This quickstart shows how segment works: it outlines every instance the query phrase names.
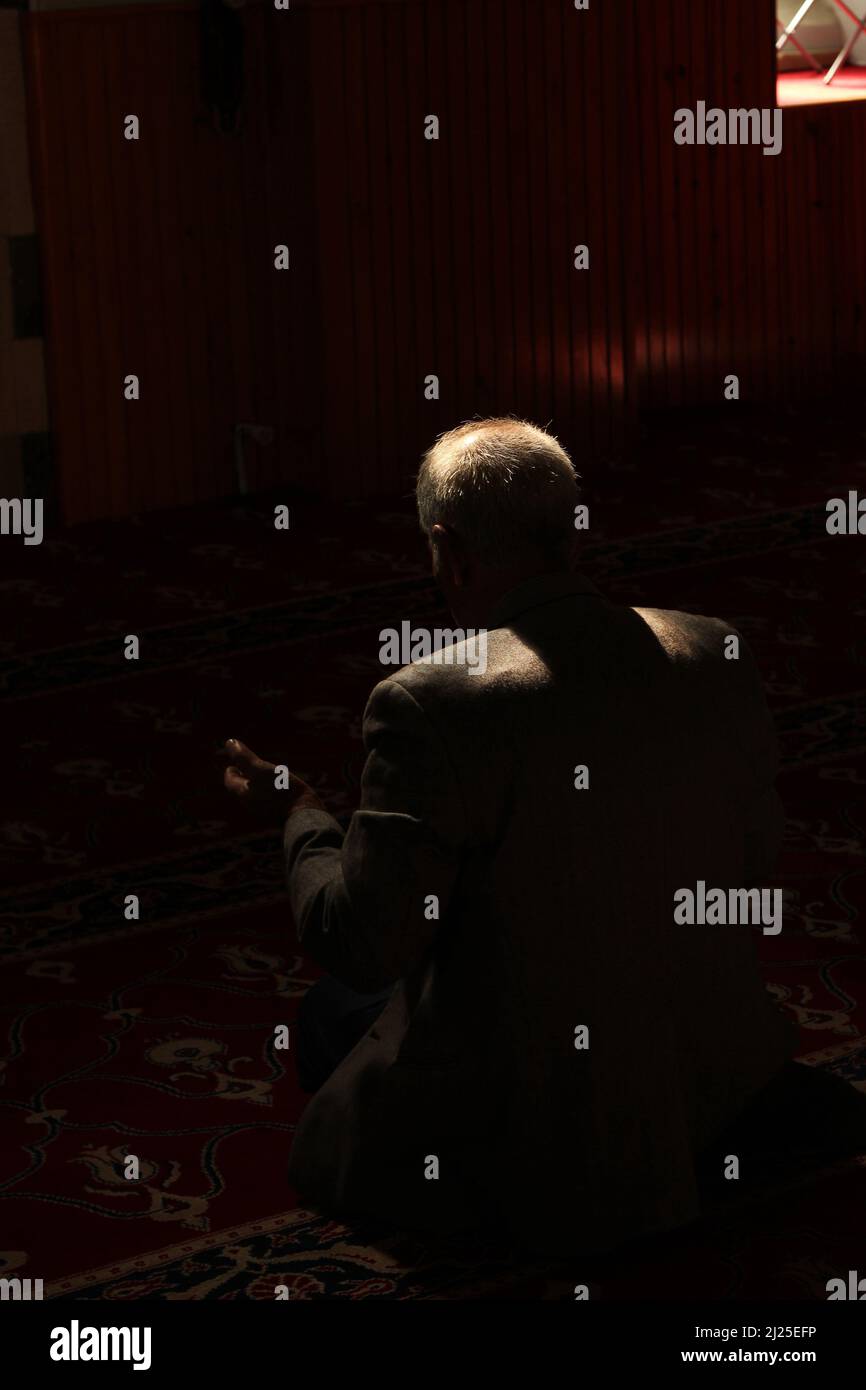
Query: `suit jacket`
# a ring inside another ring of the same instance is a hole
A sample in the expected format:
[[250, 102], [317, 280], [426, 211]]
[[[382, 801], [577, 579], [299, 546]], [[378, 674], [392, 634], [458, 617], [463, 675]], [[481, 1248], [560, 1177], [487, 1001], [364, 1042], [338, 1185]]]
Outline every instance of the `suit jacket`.
[[[783, 1065], [793, 1050], [792, 1030], [771, 1004], [756, 967], [754, 927], [674, 924], [674, 892], [683, 887], [747, 887], [768, 879], [781, 836], [774, 734], [752, 658], [741, 638], [739, 660], [724, 659], [727, 623], [683, 613], [613, 606], [585, 578], [571, 574], [538, 578], [510, 593], [489, 621], [486, 673], [422, 659], [377, 684], [366, 706], [361, 804], [345, 834], [325, 811], [298, 811], [288, 821], [284, 839], [291, 899], [300, 940], [321, 965], [347, 985], [368, 993], [397, 982], [386, 1011], [307, 1106], [294, 1142], [289, 1175], [305, 1199], [337, 1212], [382, 1217], [404, 1226], [450, 1233], [482, 1220], [537, 1252], [561, 1254], [608, 1249], [628, 1237], [676, 1226], [699, 1212], [694, 1156], [715, 1139]], [[588, 768], [588, 788], [574, 786], [577, 766]]]

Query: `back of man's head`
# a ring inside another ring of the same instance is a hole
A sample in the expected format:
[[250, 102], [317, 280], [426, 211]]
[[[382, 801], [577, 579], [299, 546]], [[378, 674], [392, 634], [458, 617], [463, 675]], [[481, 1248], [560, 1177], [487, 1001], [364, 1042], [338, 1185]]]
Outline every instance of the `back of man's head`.
[[470, 562], [494, 571], [553, 571], [568, 567], [574, 533], [574, 510], [580, 495], [578, 476], [568, 455], [553, 436], [527, 421], [504, 417], [467, 422], [440, 436], [423, 458], [417, 481], [416, 498], [420, 526], [436, 552], [437, 528], [446, 527]]

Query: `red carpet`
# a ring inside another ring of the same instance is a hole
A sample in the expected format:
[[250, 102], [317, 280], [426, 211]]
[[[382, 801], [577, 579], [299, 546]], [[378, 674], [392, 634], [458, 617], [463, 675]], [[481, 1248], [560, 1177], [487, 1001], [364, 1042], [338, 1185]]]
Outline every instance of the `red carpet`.
[[[274, 1025], [290, 1022], [315, 968], [296, 953], [284, 898], [276, 829], [240, 820], [220, 787], [211, 752], [232, 734], [310, 781], [339, 816], [353, 808], [362, 758], [358, 734], [365, 696], [378, 678], [378, 629], [439, 612], [411, 515], [394, 507], [333, 509], [297, 502], [288, 535], [274, 532], [265, 502], [58, 533], [39, 547], [3, 547], [3, 696], [11, 809], [0, 824], [2, 1005], [0, 1009], [0, 1271], [45, 1279], [47, 1297], [273, 1298], [274, 1283], [289, 1283], [293, 1297], [468, 1298], [567, 1297], [579, 1273], [605, 1298], [823, 1297], [826, 1278], [862, 1263], [866, 1171], [855, 1161], [803, 1186], [582, 1270], [513, 1263], [506, 1251], [459, 1242], [437, 1247], [381, 1228], [349, 1227], [298, 1209], [284, 1178], [289, 1144], [302, 1104], [289, 1055], [272, 1049]], [[866, 817], [865, 553], [857, 538], [826, 536], [824, 501], [866, 484], [863, 435], [853, 428], [831, 454], [793, 421], [770, 433], [662, 435], [592, 484], [586, 572], [617, 600], [719, 613], [741, 628], [755, 647], [776, 716], [786, 768], [780, 785], [790, 819], [779, 881], [796, 895], [781, 938], [761, 938], [768, 987], [801, 1026], [802, 1056], [866, 1087], [866, 966], [862, 835]], [[141, 636], [140, 662], [122, 660], [122, 637]], [[140, 895], [140, 921], [123, 919], [126, 894]], [[124, 1155], [139, 1156], [140, 1182], [123, 1178]]]

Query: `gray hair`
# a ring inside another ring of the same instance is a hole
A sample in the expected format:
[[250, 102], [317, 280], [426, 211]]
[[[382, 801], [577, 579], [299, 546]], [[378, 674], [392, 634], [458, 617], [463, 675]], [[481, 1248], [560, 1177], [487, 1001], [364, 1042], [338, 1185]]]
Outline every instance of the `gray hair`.
[[574, 510], [580, 495], [579, 478], [567, 453], [553, 436], [527, 421], [507, 417], [469, 421], [440, 436], [423, 458], [416, 484], [416, 500], [420, 527], [429, 540], [434, 523], [449, 526], [476, 559], [495, 568], [537, 559], [553, 561], [555, 567], [566, 562], [574, 532]]

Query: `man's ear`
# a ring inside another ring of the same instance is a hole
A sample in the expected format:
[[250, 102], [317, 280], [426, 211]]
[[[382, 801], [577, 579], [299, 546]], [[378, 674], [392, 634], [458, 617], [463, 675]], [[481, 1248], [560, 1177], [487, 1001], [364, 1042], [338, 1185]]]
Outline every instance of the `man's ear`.
[[431, 542], [435, 550], [438, 562], [437, 569], [454, 588], [464, 587], [466, 581], [466, 561], [461, 542], [454, 532], [446, 525], [435, 523], [431, 531]]

